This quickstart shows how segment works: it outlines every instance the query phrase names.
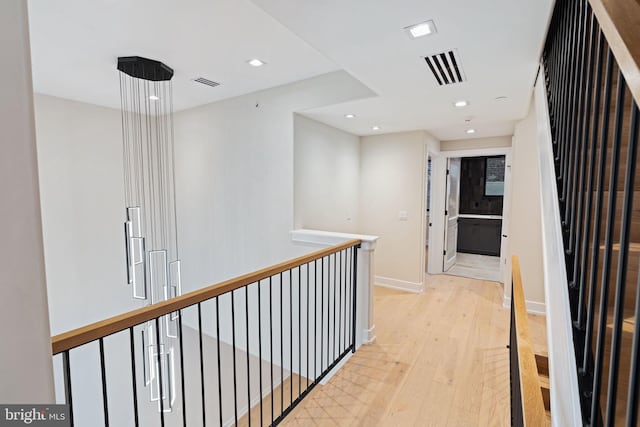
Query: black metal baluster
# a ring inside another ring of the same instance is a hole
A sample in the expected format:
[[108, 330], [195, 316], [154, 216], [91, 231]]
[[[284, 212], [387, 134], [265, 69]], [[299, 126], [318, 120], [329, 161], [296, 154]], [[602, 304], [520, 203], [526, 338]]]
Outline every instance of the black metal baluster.
[[[317, 258], [314, 262], [314, 347], [314, 381], [317, 380], [318, 375], [317, 372], [318, 341], [317, 332], [318, 327], [317, 322], [318, 307], [317, 302], [318, 289], [317, 276]], [[321, 338], [322, 341], [322, 335]]]
[[137, 400], [137, 377], [136, 373], [135, 352], [134, 335], [134, 331], [133, 327], [130, 327], [129, 330], [130, 345], [131, 361], [132, 385], [132, 398], [134, 418], [134, 425], [137, 427], [139, 424], [138, 403]]
[[99, 338], [99, 353], [101, 376], [102, 393], [103, 407], [103, 411], [104, 417], [105, 427], [109, 426], [108, 400], [107, 394], [106, 377], [105, 361], [104, 352], [104, 345], [103, 338]]
[[232, 340], [232, 353], [233, 375], [233, 389], [234, 411], [234, 416], [235, 424], [238, 424], [237, 392], [237, 377], [236, 354], [236, 347], [235, 324], [235, 297], [234, 299], [235, 290], [230, 292], [231, 296], [231, 318]]
[[337, 253], [334, 252], [333, 255], [334, 260], [333, 263], [334, 268], [333, 269], [333, 288], [334, 292], [333, 293], [333, 327], [332, 332], [334, 336], [333, 340], [333, 361], [337, 357], [336, 352], [336, 299], [338, 283], [337, 280]]
[[320, 350], [320, 368], [321, 374], [324, 369], [324, 364], [323, 366], [324, 359], [323, 355], [324, 343], [324, 287], [324, 256], [321, 259], [321, 307], [320, 305], [321, 310], [320, 315], [321, 313], [320, 325], [321, 330], [320, 337], [321, 335]]
[[347, 282], [345, 286], [345, 291], [348, 296], [348, 301], [345, 308], [345, 318], [346, 323], [345, 330], [345, 346], [350, 345], [347, 341], [351, 330], [351, 314], [352, 286], [352, 280], [353, 270], [352, 266], [353, 252], [353, 247], [347, 249], [347, 258], [346, 262], [348, 265], [348, 273]]
[[302, 355], [301, 352], [302, 346], [301, 335], [302, 325], [301, 306], [302, 302], [301, 295], [302, 288], [301, 277], [301, 270], [302, 266], [300, 265], [298, 268], [298, 357], [298, 395], [299, 399], [301, 392], [301, 385], [302, 363], [301, 359]]
[[65, 350], [62, 354], [64, 377], [65, 403], [69, 406], [70, 426], [73, 427], [74, 425], [73, 397], [72, 396], [71, 374], [70, 361], [70, 357], [69, 350]]
[[[590, 265], [589, 288], [589, 296], [587, 313], [585, 339], [582, 366], [582, 371], [586, 372], [588, 368], [595, 312], [595, 302], [597, 286], [597, 272], [599, 261], [599, 254], [600, 250], [599, 243], [601, 229], [603, 196], [604, 192], [603, 187], [605, 176], [606, 159], [608, 142], [606, 136], [608, 129], [608, 124], [609, 118], [608, 107], [603, 109], [603, 126], [606, 122], [607, 128], [599, 129], [599, 122], [598, 118], [600, 111], [600, 102], [602, 82], [602, 65], [604, 49], [604, 38], [601, 34], [598, 58], [599, 63], [596, 80], [596, 90], [594, 123], [592, 135], [592, 143], [595, 144], [600, 134], [604, 135], [600, 140], [598, 174], [596, 188], [597, 193], [596, 198], [596, 204], [594, 210], [595, 214], [593, 230], [593, 241]], [[610, 75], [613, 64], [609, 61], [610, 57], [607, 61], [608, 76]], [[610, 99], [610, 92], [604, 101], [606, 106]], [[609, 79], [609, 89], [611, 83]]]
[[283, 343], [284, 339], [283, 326], [283, 309], [284, 311], [283, 302], [283, 290], [284, 292], [283, 276], [280, 272], [280, 366], [281, 380], [280, 384], [281, 400], [281, 408], [280, 417], [284, 411], [284, 368], [285, 366], [283, 356]]
[[580, 222], [583, 212], [584, 190], [586, 168], [582, 166], [586, 163], [588, 147], [583, 137], [583, 120], [585, 112], [585, 102], [587, 77], [585, 76], [589, 58], [587, 54], [587, 45], [589, 42], [589, 33], [586, 28], [589, 22], [588, 5], [588, 0], [586, 0], [583, 15], [581, 49], [581, 61], [579, 73], [579, 83], [576, 87], [578, 101], [576, 117], [574, 120], [574, 138], [576, 139], [578, 148], [577, 161], [575, 169], [575, 177], [577, 184], [574, 183], [574, 189], [572, 197], [572, 204], [578, 207], [572, 209], [570, 217], [569, 251], [571, 255], [571, 259], [574, 268], [571, 269], [572, 287], [578, 288], [579, 278], [577, 277], [580, 273], [577, 269], [579, 257], [579, 247], [582, 243]]
[[[353, 254], [353, 291], [353, 298], [352, 321], [352, 337], [351, 339], [352, 353], [355, 353], [356, 347], [356, 338], [357, 312], [356, 313], [357, 302], [357, 249]], [[359, 244], [354, 247], [358, 249], [362, 246]]]
[[[627, 416], [626, 427], [636, 427], [638, 418], [638, 407], [640, 403], [638, 398], [640, 394], [640, 383], [639, 379], [640, 373], [640, 329], [636, 323], [634, 326], [629, 377], [629, 385], [627, 401]], [[638, 133], [638, 117], [639, 113], [637, 104], [633, 102], [631, 117], [630, 134], [630, 147], [632, 143], [634, 147], [637, 151]], [[635, 314], [634, 319], [640, 319], [640, 292], [636, 292], [635, 309]], [[636, 290], [640, 289], [640, 276], [639, 274], [636, 285]]]
[[[618, 175], [618, 169], [619, 145], [614, 144], [612, 148], [611, 169], [609, 179], [609, 191], [607, 209], [607, 218], [605, 232], [605, 249], [603, 263], [603, 269], [601, 279], [601, 298], [600, 300], [595, 363], [590, 420], [597, 420], [599, 407], [600, 387], [602, 370], [605, 335], [606, 331], [606, 315], [608, 303], [609, 283], [609, 275], [611, 263], [611, 255], [613, 243], [613, 232], [615, 220], [616, 192], [616, 186]], [[607, 61], [607, 76], [605, 84], [605, 104], [604, 117], [602, 139], [608, 139], [608, 128], [613, 66], [613, 55], [609, 49]]]
[[186, 419], [187, 414], [186, 409], [186, 399], [185, 386], [184, 363], [183, 338], [182, 315], [182, 310], [178, 310], [178, 317], [179, 343], [180, 366], [181, 378], [181, 399], [182, 411], [183, 427], [186, 427], [187, 424]]
[[[571, 157], [573, 154], [573, 146], [574, 142], [571, 138], [571, 114], [573, 102], [573, 97], [572, 95], [574, 83], [575, 67], [576, 38], [577, 33], [576, 28], [576, 19], [578, 2], [574, 0], [571, 4], [573, 8], [571, 14], [569, 32], [570, 38], [568, 54], [568, 74], [569, 78], [565, 83], [567, 100], [565, 106], [563, 124], [563, 138], [565, 141], [565, 150], [562, 186], [562, 197], [564, 211], [563, 220], [563, 230], [568, 232], [567, 213], [570, 208], [569, 192], [570, 188], [571, 170], [572, 166]], [[565, 243], [567, 236], [565, 234]]]
[[341, 249], [340, 254], [340, 260], [339, 267], [340, 265], [339, 279], [340, 277], [339, 287], [338, 310], [339, 310], [338, 319], [338, 333], [336, 337], [338, 344], [338, 349], [339, 347], [338, 353], [341, 354], [342, 352], [341, 332], [342, 328], [341, 329], [342, 321], [342, 295], [343, 273], [342, 263], [343, 261], [343, 252]]
[[[223, 419], [222, 383], [221, 374], [221, 362], [220, 339], [220, 331], [219, 300], [219, 296], [215, 298], [216, 306], [216, 329], [217, 351], [217, 372], [218, 380], [219, 414], [219, 418], [220, 426], [224, 426]], [[207, 424], [203, 424], [204, 427]]]
[[[158, 392], [160, 415], [160, 421], [161, 427], [164, 427], [165, 423], [164, 414], [164, 406], [162, 390], [163, 390], [163, 378], [161, 358], [162, 357], [160, 343], [160, 325], [159, 318], [155, 318], [155, 327], [157, 359], [158, 387]], [[204, 400], [203, 402], [203, 409], [204, 407]]]
[[246, 355], [247, 377], [247, 410], [248, 426], [251, 427], [251, 403], [250, 380], [250, 372], [249, 331], [249, 284], [245, 288], [245, 312], [246, 332]]
[[269, 278], [269, 319], [270, 341], [270, 359], [271, 371], [270, 375], [271, 383], [271, 425], [274, 421], [274, 394], [273, 355], [273, 312], [272, 289], [272, 275]]
[[258, 291], [258, 352], [259, 358], [258, 362], [259, 370], [259, 379], [260, 419], [260, 426], [263, 427], [263, 385], [262, 356], [262, 336], [261, 309], [261, 282], [259, 279], [257, 283]]
[[[626, 168], [624, 186], [623, 203], [620, 235], [614, 306], [614, 314], [607, 398], [606, 415], [606, 425], [613, 425], [615, 421], [617, 386], [618, 380], [622, 326], [628, 263], [628, 253], [630, 240], [636, 160], [636, 138], [630, 132], [629, 145], [627, 155]], [[614, 127], [614, 145], [620, 146], [622, 138], [622, 127], [624, 120], [624, 104], [626, 85], [622, 72], [618, 71], [618, 75], [616, 105]], [[632, 119], [636, 119], [634, 114]]]
[[[571, 99], [569, 110], [569, 119], [567, 133], [570, 143], [569, 149], [571, 153], [571, 157], [569, 163], [567, 185], [567, 203], [565, 205], [565, 212], [564, 221], [568, 228], [569, 234], [568, 238], [567, 251], [569, 256], [573, 256], [573, 245], [571, 240], [572, 228], [571, 218], [574, 210], [575, 196], [575, 181], [578, 164], [579, 142], [576, 137], [576, 110], [579, 99], [578, 86], [580, 79], [580, 68], [582, 52], [581, 34], [583, 30], [582, 16], [584, 0], [575, 2], [576, 12], [576, 16], [574, 26], [574, 35], [573, 68], [570, 85]], [[569, 269], [568, 273], [573, 273]]]
[[306, 357], [306, 389], [308, 389], [309, 385], [310, 372], [309, 367], [309, 324], [310, 320], [309, 309], [310, 306], [309, 301], [309, 296], [310, 288], [309, 284], [310, 276], [309, 271], [310, 263], [306, 263], [306, 290], [307, 288], [306, 297]]
[[289, 308], [290, 316], [290, 371], [290, 404], [294, 403], [293, 402], [293, 389], [294, 381], [293, 374], [294, 376], [293, 363], [293, 297], [292, 272], [292, 268], [289, 271], [289, 294], [290, 310]]
[[[204, 371], [203, 343], [202, 322], [201, 307], [201, 303], [197, 303], [198, 321], [199, 345], [201, 385], [202, 412], [203, 426], [206, 426], [206, 409]], [[158, 319], [156, 319], [156, 334], [158, 338], [157, 343], [159, 347]], [[164, 420], [162, 421], [163, 425], [164, 425]]]
[[[590, 237], [593, 197], [593, 189], [594, 185], [597, 148], [597, 144], [595, 138], [590, 138], [590, 133], [592, 122], [595, 129], [597, 122], [597, 114], [593, 111], [598, 109], [596, 105], [594, 109], [593, 95], [594, 89], [594, 73], [597, 61], [602, 64], [599, 51], [597, 60], [595, 59], [596, 51], [596, 46], [600, 44], [600, 39], [595, 18], [592, 16], [591, 24], [592, 28], [591, 36], [592, 40], [589, 57], [589, 67], [587, 91], [587, 109], [584, 126], [584, 137], [590, 148], [587, 187], [586, 191], [585, 216], [581, 239], [583, 243], [580, 249], [579, 286], [579, 295], [577, 325], [578, 329], [584, 329], [584, 318], [586, 305], [584, 300], [585, 298], [587, 271], [587, 260]], [[576, 259], [573, 270], [578, 269], [577, 264], [578, 257]], [[595, 103], [599, 103], [599, 90], [597, 94]], [[591, 121], [592, 113], [596, 115], [595, 120]]]
[[[561, 204], [565, 202], [563, 188], [566, 153], [567, 144], [564, 138], [563, 130], [565, 127], [565, 111], [568, 100], [567, 87], [566, 79], [560, 78], [559, 83], [559, 98], [557, 128], [556, 133], [558, 140], [559, 164], [558, 175], [559, 183], [558, 192]], [[570, 38], [568, 35], [570, 24], [569, 13], [565, 14], [565, 21], [562, 26], [562, 37], [561, 60], [559, 70], [560, 77], [568, 75], [568, 59], [570, 48]]]

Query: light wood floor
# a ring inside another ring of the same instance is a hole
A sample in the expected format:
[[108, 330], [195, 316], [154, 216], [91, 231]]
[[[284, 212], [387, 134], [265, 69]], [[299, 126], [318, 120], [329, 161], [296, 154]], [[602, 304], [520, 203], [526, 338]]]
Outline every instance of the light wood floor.
[[[375, 287], [375, 321], [378, 338], [373, 345], [363, 346], [326, 385], [316, 387], [284, 421], [281, 425], [298, 426], [509, 426], [509, 377], [508, 340], [509, 312], [502, 308], [502, 286], [497, 283], [444, 275], [429, 277], [426, 291], [421, 295]], [[531, 325], [536, 351], [545, 352], [544, 316], [532, 316]]]

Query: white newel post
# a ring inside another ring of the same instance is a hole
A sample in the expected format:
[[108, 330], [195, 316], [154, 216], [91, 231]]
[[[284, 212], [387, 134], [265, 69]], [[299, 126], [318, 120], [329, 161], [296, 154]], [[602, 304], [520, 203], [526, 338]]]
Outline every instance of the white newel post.
[[378, 236], [364, 235], [313, 230], [301, 229], [291, 231], [292, 242], [321, 247], [332, 246], [353, 239], [361, 239], [361, 248], [357, 252], [357, 295], [356, 316], [357, 320], [356, 329], [356, 349], [363, 344], [372, 344], [375, 340], [374, 307], [373, 291], [374, 279], [374, 254]]
[[359, 302], [357, 305], [357, 316], [359, 320], [359, 329], [356, 335], [356, 348], [363, 344], [372, 344], [375, 340], [374, 307], [373, 291], [374, 279], [374, 272], [373, 268], [374, 262], [374, 252], [376, 245], [377, 237], [369, 236], [365, 236], [369, 239], [362, 239], [361, 247], [358, 251], [358, 265], [357, 286], [358, 298]]

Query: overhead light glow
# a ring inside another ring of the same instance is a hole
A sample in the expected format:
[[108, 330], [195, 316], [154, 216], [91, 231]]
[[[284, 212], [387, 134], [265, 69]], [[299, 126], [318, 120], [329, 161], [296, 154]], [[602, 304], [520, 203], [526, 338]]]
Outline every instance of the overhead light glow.
[[476, 132], [475, 129], [467, 129], [466, 132], [468, 134], [474, 134]]
[[378, 126], [373, 126], [372, 129], [373, 130], [375, 131], [380, 130], [380, 127]]
[[436, 29], [433, 20], [429, 20], [424, 22], [412, 25], [403, 29], [408, 33], [411, 38], [417, 38], [428, 35], [436, 33]]
[[248, 64], [254, 67], [260, 67], [266, 64], [266, 63], [259, 59], [254, 58], [247, 61]]
[[354, 118], [356, 117], [355, 114], [347, 114], [346, 113], [345, 118], [352, 119], [350, 118]]
[[150, 100], [155, 101], [159, 100], [160, 98], [158, 96], [154, 95], [150, 95], [149, 98]]
[[468, 106], [468, 101], [464, 100], [459, 100], [454, 103], [454, 106], [458, 108], [462, 108]]

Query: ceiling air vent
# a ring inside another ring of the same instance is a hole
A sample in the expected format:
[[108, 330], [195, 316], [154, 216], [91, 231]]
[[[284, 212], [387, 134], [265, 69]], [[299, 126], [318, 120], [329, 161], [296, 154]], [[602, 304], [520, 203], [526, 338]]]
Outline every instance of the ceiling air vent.
[[215, 87], [220, 85], [220, 83], [213, 81], [207, 79], [202, 77], [198, 77], [198, 78], [191, 79], [195, 82], [210, 86], [211, 87]]
[[466, 81], [466, 78], [456, 49], [427, 56], [424, 59], [439, 85], [446, 85], [460, 83]]

